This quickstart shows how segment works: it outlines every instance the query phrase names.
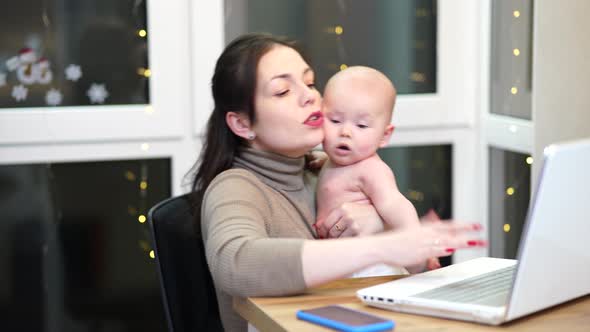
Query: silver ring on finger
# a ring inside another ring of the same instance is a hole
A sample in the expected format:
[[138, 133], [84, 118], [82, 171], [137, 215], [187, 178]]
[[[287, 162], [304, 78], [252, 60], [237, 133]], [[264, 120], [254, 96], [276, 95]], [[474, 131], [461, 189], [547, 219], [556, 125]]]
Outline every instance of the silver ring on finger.
[[337, 229], [335, 230], [342, 231], [343, 230], [342, 225], [341, 227], [338, 223], [333, 226]]

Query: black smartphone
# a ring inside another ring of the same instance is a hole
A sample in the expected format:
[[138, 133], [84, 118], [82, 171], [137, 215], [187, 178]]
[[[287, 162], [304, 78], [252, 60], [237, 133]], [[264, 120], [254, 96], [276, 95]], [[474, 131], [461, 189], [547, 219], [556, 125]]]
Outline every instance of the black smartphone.
[[304, 320], [340, 331], [351, 332], [371, 332], [392, 330], [395, 326], [394, 322], [391, 320], [356, 310], [337, 305], [332, 305], [306, 310], [300, 310], [296, 313], [298, 319]]

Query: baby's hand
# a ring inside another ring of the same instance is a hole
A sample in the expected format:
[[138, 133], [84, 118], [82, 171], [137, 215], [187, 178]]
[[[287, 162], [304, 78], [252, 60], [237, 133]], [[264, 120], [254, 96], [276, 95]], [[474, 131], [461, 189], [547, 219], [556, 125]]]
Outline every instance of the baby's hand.
[[434, 222], [441, 221], [441, 220], [437, 213], [431, 208], [419, 219], [422, 221], [427, 221]]
[[439, 260], [437, 257], [430, 257], [432, 258], [428, 258], [426, 262], [426, 266], [427, 270], [433, 270], [437, 269], [441, 267]]
[[322, 151], [316, 151], [311, 151], [305, 154], [305, 168], [315, 173], [319, 173], [319, 172], [324, 164], [328, 159], [328, 157], [326, 153]]

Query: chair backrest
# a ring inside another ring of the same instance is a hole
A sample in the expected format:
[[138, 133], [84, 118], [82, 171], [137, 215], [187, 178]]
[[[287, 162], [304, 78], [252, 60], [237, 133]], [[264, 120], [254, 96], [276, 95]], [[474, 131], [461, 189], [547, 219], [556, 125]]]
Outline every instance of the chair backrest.
[[169, 330], [177, 332], [200, 331], [223, 331], [213, 282], [206, 261], [204, 248], [199, 225], [194, 225], [189, 193], [181, 196], [173, 197], [159, 203], [149, 210], [148, 219], [152, 235], [156, 262], [160, 280], [161, 289]]

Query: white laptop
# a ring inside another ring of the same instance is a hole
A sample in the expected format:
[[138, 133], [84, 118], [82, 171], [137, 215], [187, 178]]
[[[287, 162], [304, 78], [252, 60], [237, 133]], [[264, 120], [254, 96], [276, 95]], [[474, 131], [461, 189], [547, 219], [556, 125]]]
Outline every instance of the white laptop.
[[428, 315], [497, 325], [590, 293], [590, 139], [548, 146], [544, 151], [544, 163], [534, 198], [530, 205], [516, 260], [483, 257], [356, 291], [357, 295], [365, 304], [395, 311]]

